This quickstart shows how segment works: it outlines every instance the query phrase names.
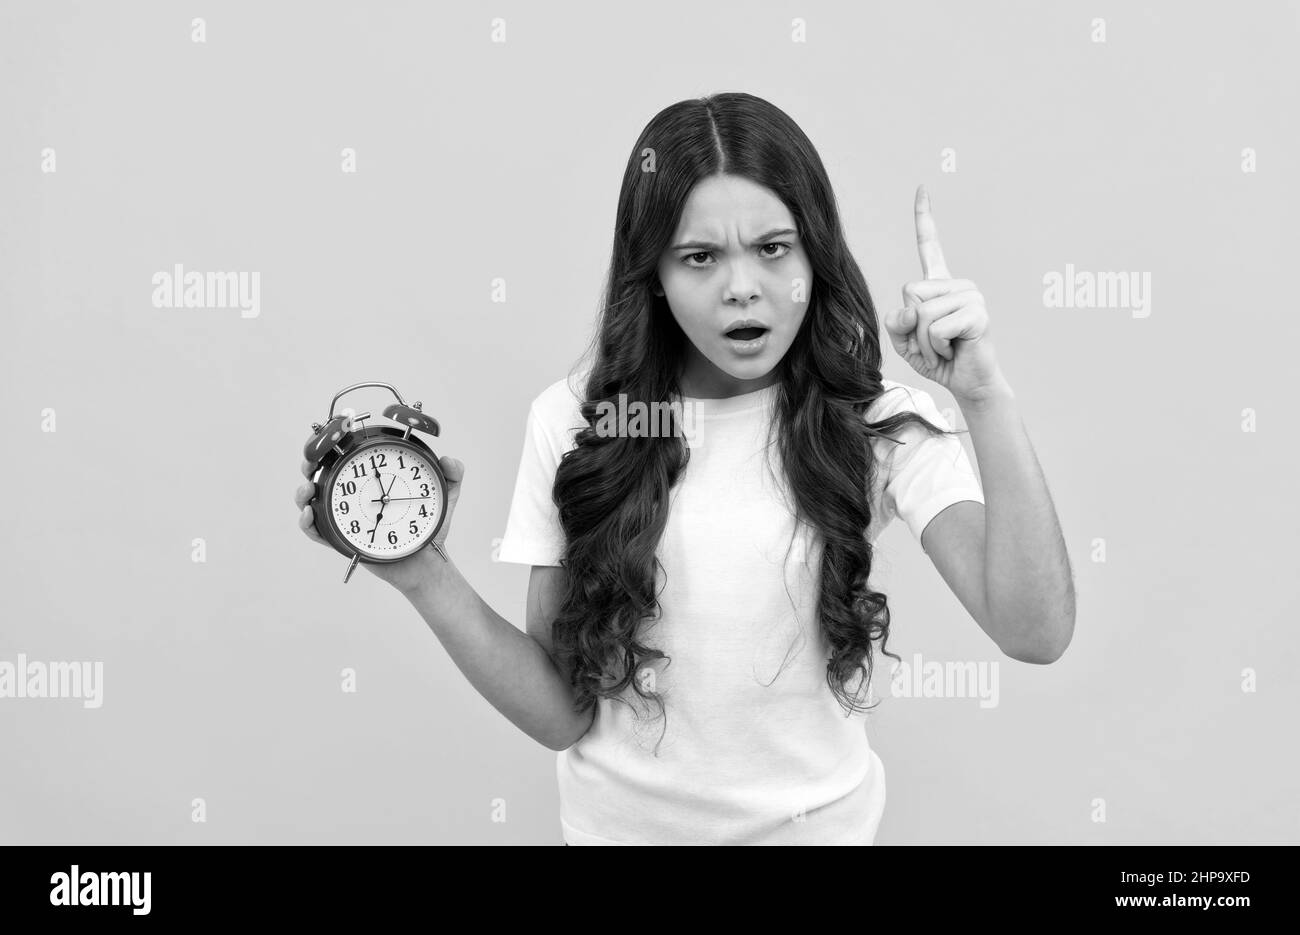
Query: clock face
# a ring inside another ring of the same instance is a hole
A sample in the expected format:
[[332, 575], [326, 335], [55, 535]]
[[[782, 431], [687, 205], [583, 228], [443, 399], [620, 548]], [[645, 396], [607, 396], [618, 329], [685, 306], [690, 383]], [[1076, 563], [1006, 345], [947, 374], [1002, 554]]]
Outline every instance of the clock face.
[[336, 527], [343, 538], [361, 553], [379, 558], [401, 558], [418, 551], [438, 524], [444, 506], [442, 486], [427, 457], [405, 446], [378, 443], [351, 454], [337, 471], [330, 497], [331, 514]]

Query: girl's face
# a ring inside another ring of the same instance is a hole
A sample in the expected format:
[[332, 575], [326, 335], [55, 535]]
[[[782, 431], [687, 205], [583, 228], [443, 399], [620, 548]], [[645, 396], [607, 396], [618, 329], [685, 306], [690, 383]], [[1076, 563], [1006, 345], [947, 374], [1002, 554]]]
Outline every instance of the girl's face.
[[[656, 294], [664, 295], [675, 319], [689, 340], [681, 381], [683, 395], [705, 398], [730, 396], [763, 388], [777, 381], [776, 367], [793, 342], [804, 317], [812, 287], [812, 270], [790, 213], [774, 192], [742, 177], [717, 174], [698, 183], [688, 197], [678, 228], [659, 261]], [[746, 320], [762, 330], [733, 333]]]

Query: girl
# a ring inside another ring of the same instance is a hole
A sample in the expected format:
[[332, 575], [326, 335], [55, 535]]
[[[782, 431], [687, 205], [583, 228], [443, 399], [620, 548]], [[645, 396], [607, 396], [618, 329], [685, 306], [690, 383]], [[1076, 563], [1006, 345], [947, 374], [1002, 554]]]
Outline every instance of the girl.
[[[407, 595], [476, 689], [526, 733], [556, 751], [563, 835], [567, 844], [873, 843], [885, 802], [885, 773], [865, 734], [874, 655], [885, 653], [891, 619], [887, 598], [869, 585], [874, 541], [893, 516], [903, 520], [971, 615], [1009, 657], [1042, 664], [1060, 657], [1073, 630], [1073, 583], [1053, 508], [989, 338], [987, 311], [973, 283], [948, 276], [923, 189], [917, 191], [916, 228], [924, 278], [903, 287], [904, 306], [884, 321], [892, 344], [917, 373], [951, 390], [970, 426], [987, 491], [928, 393], [882, 378], [878, 318], [864, 278], [846, 245], [830, 181], [812, 144], [785, 112], [750, 94], [726, 93], [671, 105], [646, 125], [625, 166], [604, 308], [581, 376], [557, 381], [533, 399], [500, 560], [531, 564], [525, 635], [485, 605], [454, 566], [429, 549], [395, 565], [365, 565]], [[622, 417], [640, 405], [670, 404], [667, 433]], [[464, 471], [459, 461], [444, 457], [453, 511]], [[297, 502], [304, 509], [314, 486], [304, 484]], [[315, 539], [310, 508], [299, 523]]]

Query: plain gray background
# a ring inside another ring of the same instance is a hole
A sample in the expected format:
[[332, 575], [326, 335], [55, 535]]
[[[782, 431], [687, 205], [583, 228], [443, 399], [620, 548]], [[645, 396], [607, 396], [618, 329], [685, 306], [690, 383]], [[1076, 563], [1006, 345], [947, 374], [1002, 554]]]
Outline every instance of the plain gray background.
[[[748, 90], [784, 108], [808, 133], [830, 171], [851, 243], [882, 313], [918, 273], [912, 195], [925, 182], [952, 275], [974, 279], [986, 296], [998, 349], [1059, 511], [1079, 587], [1076, 638], [1063, 660], [1045, 668], [1000, 659], [1000, 704], [985, 710], [973, 698], [885, 698], [869, 729], [888, 773], [888, 802], [877, 843], [1296, 843], [1300, 838], [1295, 776], [1298, 647], [1294, 529], [1297, 143], [1297, 3], [596, 4], [4, 3], [0, 13], [0, 295], [6, 412], [1, 660], [102, 660], [103, 707], [88, 710], [76, 699], [0, 699], [0, 841], [16, 843], [560, 843], [553, 753], [530, 740], [475, 692], [407, 601], [362, 569], [344, 586], [345, 559], [303, 538], [292, 503], [302, 444], [338, 389], [361, 380], [387, 380], [443, 422], [436, 450], [468, 465], [449, 548], [485, 601], [522, 628], [528, 568], [492, 561], [507, 515], [529, 401], [578, 358], [598, 306], [622, 168], [642, 126], [669, 103], [722, 90]], [[881, 537], [874, 583], [891, 596], [895, 651], [907, 659], [994, 661], [1001, 655], [960, 606], [901, 522]], [[151, 277], [180, 263], [188, 270], [260, 272], [261, 313], [153, 307]], [[1152, 312], [1043, 306], [1043, 275], [1074, 268], [1151, 274]], [[955, 415], [951, 396], [912, 372], [887, 345], [885, 376], [928, 390]], [[383, 393], [348, 397], [356, 408], [383, 406]], [[193, 17], [206, 19], [206, 43], [191, 41]], [[356, 149], [356, 173], [341, 172], [343, 148]], [[492, 42], [492, 17], [505, 18], [506, 42]], [[340, 690], [345, 667], [357, 671], [357, 692]], [[57, 432], [42, 432], [42, 410], [55, 409]], [[190, 560], [197, 537], [207, 541], [207, 562]], [[1242, 172], [1244, 148], [1256, 151], [1257, 172]], [[55, 150], [57, 172], [41, 172], [44, 149]]]

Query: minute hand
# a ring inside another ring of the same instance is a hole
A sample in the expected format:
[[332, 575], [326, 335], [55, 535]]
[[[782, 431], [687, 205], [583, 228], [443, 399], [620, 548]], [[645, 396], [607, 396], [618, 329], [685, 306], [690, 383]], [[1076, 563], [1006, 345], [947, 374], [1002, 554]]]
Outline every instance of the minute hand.
[[[402, 501], [407, 500], [423, 499], [427, 499], [430, 497], [408, 497], [404, 498], [386, 498], [388, 502]], [[383, 502], [380, 500], [373, 500], [370, 502]]]

